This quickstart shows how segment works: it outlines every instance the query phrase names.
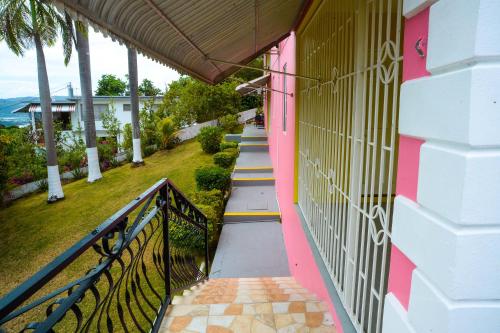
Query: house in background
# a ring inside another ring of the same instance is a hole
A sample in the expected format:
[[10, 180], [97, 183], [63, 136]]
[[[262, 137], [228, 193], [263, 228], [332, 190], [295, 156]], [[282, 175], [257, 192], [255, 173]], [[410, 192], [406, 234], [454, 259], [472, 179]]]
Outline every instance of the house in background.
[[[75, 97], [70, 83], [68, 86], [68, 96], [53, 98], [52, 104], [53, 120], [61, 122], [64, 131], [71, 131], [75, 132], [80, 125], [81, 130], [85, 130], [83, 108], [80, 95]], [[122, 129], [126, 123], [131, 124], [131, 111], [130, 96], [93, 96], [94, 111], [96, 131], [96, 137], [105, 137], [108, 135], [102, 123], [101, 114], [113, 107], [116, 111], [115, 115], [119, 121]], [[41, 121], [41, 107], [39, 101], [34, 101], [18, 109], [13, 111], [13, 113], [22, 112], [30, 114], [32, 125], [36, 122]], [[157, 111], [163, 100], [163, 96], [139, 96], [139, 111], [143, 108], [145, 104], [153, 102], [152, 109]]]

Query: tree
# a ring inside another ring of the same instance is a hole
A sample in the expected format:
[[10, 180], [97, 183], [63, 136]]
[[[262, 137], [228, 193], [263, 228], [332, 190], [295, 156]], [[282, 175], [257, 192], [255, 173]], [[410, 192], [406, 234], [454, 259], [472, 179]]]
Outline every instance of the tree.
[[112, 74], [103, 74], [99, 80], [97, 85], [98, 85], [96, 90], [95, 95], [100, 96], [124, 96], [126, 92], [127, 86], [126, 82], [120, 79]]
[[141, 134], [139, 120], [139, 109], [138, 86], [137, 54], [136, 50], [128, 47], [128, 64], [129, 74], [128, 74], [130, 94], [131, 98], [131, 110], [132, 132], [133, 157], [132, 161], [135, 165], [139, 165], [144, 163], [142, 156], [141, 145]]
[[[240, 70], [233, 74], [233, 77], [241, 83], [247, 82], [259, 77], [263, 75], [263, 72], [261, 70], [245, 68], [240, 69]], [[241, 105], [243, 110], [261, 107], [263, 104], [262, 95], [253, 93], [241, 97]], [[250, 62], [248, 65], [254, 67], [263, 68], [263, 57], [258, 57]]]
[[75, 42], [78, 54], [79, 62], [80, 81], [82, 94], [82, 101], [85, 127], [85, 136], [88, 172], [87, 182], [93, 182], [101, 178], [102, 178], [99, 162], [98, 152], [96, 140], [96, 133], [92, 91], [91, 73], [89, 49], [88, 33], [88, 29], [82, 22], [78, 21], [75, 23], [76, 29], [76, 42]]
[[234, 114], [240, 111], [241, 107], [241, 96], [234, 90], [238, 83], [236, 80], [226, 80], [216, 85], [209, 85], [195, 79], [188, 77], [181, 77], [178, 81], [172, 82], [164, 96], [162, 106], [159, 112], [159, 117], [172, 117], [177, 126], [182, 126], [191, 124], [195, 121], [199, 123], [218, 118], [227, 114]]
[[62, 36], [65, 64], [69, 62], [72, 50], [72, 44], [71, 33], [67, 28], [66, 20], [47, 2], [40, 0], [0, 0], [0, 37], [5, 40], [10, 50], [18, 56], [23, 56], [26, 49], [35, 46], [37, 58], [38, 82], [47, 159], [48, 188], [48, 202], [54, 202], [64, 197], [60, 179], [54, 135], [50, 90], [43, 47], [55, 45], [59, 29]]
[[[146, 78], [145, 78], [139, 86], [138, 89], [138, 94], [141, 96], [155, 96], [160, 95], [161, 91], [161, 89], [160, 89], [155, 86], [154, 85], [152, 81]], [[130, 76], [130, 71], [129, 74]]]

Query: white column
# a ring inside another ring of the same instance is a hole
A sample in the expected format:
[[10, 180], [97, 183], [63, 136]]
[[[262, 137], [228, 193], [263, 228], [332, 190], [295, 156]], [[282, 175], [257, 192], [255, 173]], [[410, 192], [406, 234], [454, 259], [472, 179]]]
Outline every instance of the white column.
[[92, 147], [94, 148], [88, 148], [86, 149], [88, 160], [88, 182], [93, 182], [97, 180], [102, 178], [102, 175], [100, 169], [98, 157], [98, 152], [97, 147]]
[[398, 322], [416, 332], [463, 333], [470, 332], [493, 333], [500, 332], [500, 35], [500, 0], [440, 0], [431, 6], [430, 13], [427, 67], [432, 76], [406, 82], [401, 89], [400, 134], [425, 139], [420, 155], [417, 203], [398, 196], [394, 211], [393, 242], [417, 266], [413, 273], [408, 312], [402, 314], [386, 296], [386, 326], [384, 332], [399, 332], [393, 329]]
[[141, 140], [139, 139], [133, 139], [133, 163], [142, 163], [143, 161], [142, 157], [141, 144]]

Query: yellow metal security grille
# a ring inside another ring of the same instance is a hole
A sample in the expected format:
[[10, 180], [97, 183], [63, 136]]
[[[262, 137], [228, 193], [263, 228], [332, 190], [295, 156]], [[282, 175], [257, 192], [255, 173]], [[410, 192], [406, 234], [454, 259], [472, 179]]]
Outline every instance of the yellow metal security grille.
[[390, 235], [397, 155], [397, 115], [402, 55], [402, 0], [324, 0], [297, 32], [298, 72], [304, 75], [321, 78], [322, 83], [298, 80], [299, 149], [298, 156], [298, 202], [312, 235], [353, 324], [359, 332], [381, 332], [383, 301], [387, 286]]

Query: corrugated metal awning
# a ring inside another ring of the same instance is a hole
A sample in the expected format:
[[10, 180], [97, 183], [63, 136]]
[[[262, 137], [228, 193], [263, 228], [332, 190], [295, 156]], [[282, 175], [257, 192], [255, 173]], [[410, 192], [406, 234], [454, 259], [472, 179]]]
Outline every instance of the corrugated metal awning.
[[245, 64], [274, 45], [287, 36], [299, 20], [310, 0], [167, 0], [55, 0], [56, 4], [70, 13], [73, 17], [87, 22], [97, 29], [117, 40], [135, 48], [149, 57], [209, 83], [217, 83], [236, 71], [237, 67], [215, 61], [220, 60], [241, 64]]
[[[75, 104], [52, 104], [52, 112], [74, 112], [75, 110]], [[41, 108], [40, 104], [31, 104], [28, 111], [31, 112], [41, 112]]]
[[245, 95], [266, 85], [270, 77], [270, 74], [265, 74], [267, 75], [262, 76], [243, 84], [239, 85], [235, 88], [236, 91], [242, 95]]

